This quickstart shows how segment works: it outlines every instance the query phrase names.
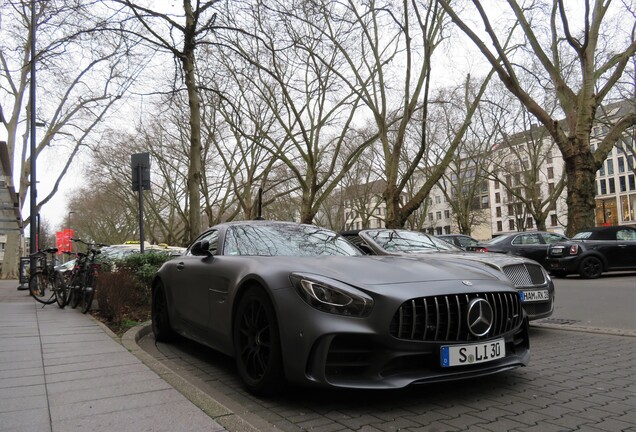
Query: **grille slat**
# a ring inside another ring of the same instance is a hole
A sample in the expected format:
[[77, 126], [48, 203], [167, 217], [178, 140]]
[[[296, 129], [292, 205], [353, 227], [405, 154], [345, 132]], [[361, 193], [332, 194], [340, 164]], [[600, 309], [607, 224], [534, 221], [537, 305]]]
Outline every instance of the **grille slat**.
[[[395, 314], [391, 324], [390, 332], [392, 336], [405, 340], [428, 341], [479, 340], [499, 336], [516, 328], [521, 324], [522, 318], [520, 297], [515, 293], [501, 292], [481, 294], [443, 295], [411, 299], [403, 303]], [[493, 310], [493, 323], [489, 332], [480, 338], [470, 334], [466, 317], [469, 303], [477, 297], [487, 300]]]
[[507, 277], [511, 280], [515, 287], [526, 287], [537, 286], [545, 284], [546, 282], [545, 276], [539, 264], [522, 263], [524, 264], [514, 264], [503, 267], [503, 271]]

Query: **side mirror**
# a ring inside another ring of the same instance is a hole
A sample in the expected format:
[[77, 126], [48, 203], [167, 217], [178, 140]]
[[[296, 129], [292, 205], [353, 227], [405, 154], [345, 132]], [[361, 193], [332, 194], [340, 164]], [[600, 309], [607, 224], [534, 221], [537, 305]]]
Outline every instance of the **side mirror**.
[[196, 242], [192, 245], [191, 250], [191, 254], [197, 256], [207, 256], [211, 255], [210, 251], [209, 250], [209, 241], [205, 240], [204, 240]]

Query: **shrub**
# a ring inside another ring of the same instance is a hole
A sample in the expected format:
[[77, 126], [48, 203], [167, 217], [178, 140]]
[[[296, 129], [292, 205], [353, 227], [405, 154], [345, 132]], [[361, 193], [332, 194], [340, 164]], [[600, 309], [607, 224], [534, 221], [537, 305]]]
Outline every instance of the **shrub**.
[[149, 253], [145, 254], [132, 254], [117, 260], [100, 259], [101, 268], [98, 288], [96, 292], [96, 298], [99, 305], [99, 314], [107, 323], [117, 331], [124, 321], [133, 322], [140, 322], [148, 320], [150, 316], [151, 284], [156, 272], [163, 263], [172, 257], [168, 254], [162, 253]]

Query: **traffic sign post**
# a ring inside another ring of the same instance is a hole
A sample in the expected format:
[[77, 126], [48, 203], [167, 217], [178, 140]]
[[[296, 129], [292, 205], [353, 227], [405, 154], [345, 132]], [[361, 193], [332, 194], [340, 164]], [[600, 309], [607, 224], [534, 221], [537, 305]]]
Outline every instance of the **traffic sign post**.
[[140, 253], [144, 254], [144, 244], [145, 240], [144, 235], [143, 212], [143, 190], [150, 190], [150, 162], [149, 153], [131, 154], [132, 182], [132, 190], [139, 192], [139, 219], [140, 241]]

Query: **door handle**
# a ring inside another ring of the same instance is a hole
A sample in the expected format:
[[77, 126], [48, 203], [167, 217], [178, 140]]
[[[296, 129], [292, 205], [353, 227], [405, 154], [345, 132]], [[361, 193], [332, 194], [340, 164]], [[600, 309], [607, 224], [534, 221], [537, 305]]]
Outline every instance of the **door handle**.
[[181, 263], [178, 263], [176, 267], [178, 271], [180, 271], [184, 269], [185, 268], [185, 264], [183, 262], [179, 262]]

